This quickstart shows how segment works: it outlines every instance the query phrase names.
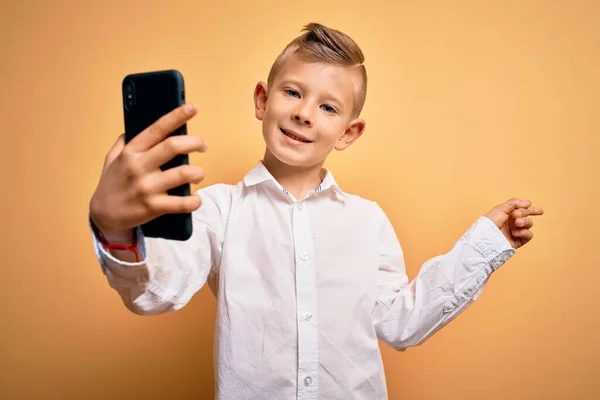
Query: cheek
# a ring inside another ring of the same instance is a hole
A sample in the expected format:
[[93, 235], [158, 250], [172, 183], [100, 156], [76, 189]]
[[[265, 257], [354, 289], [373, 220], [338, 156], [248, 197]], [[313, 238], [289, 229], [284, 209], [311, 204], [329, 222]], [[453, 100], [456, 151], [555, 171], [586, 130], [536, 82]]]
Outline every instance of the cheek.
[[266, 109], [265, 116], [271, 119], [275, 119], [280, 118], [285, 115], [288, 111], [286, 108], [286, 103], [282, 101], [275, 98], [268, 104]]
[[343, 136], [346, 126], [341, 119], [334, 120], [326, 119], [323, 122], [322, 128], [323, 126], [322, 132], [326, 142], [333, 145], [339, 138]]

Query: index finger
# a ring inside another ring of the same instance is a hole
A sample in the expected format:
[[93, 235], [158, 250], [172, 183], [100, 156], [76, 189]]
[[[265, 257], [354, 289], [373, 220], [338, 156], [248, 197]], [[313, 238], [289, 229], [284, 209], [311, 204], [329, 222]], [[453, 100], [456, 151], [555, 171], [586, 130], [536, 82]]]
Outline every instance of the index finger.
[[162, 116], [149, 126], [137, 135], [128, 143], [128, 147], [135, 151], [146, 151], [162, 141], [170, 134], [180, 127], [195, 115], [197, 111], [196, 105], [190, 104], [186, 104], [176, 108], [163, 116]]
[[530, 207], [529, 210], [529, 215], [543, 215], [544, 212], [542, 208], [540, 207]]

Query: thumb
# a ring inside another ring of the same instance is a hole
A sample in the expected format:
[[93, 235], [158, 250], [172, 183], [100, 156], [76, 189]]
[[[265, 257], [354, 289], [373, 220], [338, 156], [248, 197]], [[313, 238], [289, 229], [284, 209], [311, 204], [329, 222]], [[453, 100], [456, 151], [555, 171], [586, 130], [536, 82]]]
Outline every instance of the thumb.
[[120, 134], [116, 141], [112, 147], [106, 155], [103, 170], [104, 172], [110, 165], [119, 155], [122, 151], [125, 145], [125, 141], [124, 134]]

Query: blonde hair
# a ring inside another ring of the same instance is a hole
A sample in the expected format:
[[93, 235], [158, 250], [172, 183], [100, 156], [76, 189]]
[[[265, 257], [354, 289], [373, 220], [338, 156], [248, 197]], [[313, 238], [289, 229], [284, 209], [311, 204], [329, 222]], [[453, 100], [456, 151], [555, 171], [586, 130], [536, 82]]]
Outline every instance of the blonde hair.
[[268, 87], [271, 87], [276, 76], [280, 70], [286, 57], [292, 54], [296, 54], [304, 60], [308, 62], [322, 62], [349, 67], [358, 68], [361, 74], [362, 82], [355, 99], [353, 114], [356, 116], [360, 115], [366, 98], [367, 80], [366, 69], [364, 65], [364, 56], [361, 50], [354, 40], [347, 35], [340, 31], [330, 28], [318, 23], [308, 23], [302, 30], [304, 33], [290, 42], [280, 54], [274, 62], [268, 76]]

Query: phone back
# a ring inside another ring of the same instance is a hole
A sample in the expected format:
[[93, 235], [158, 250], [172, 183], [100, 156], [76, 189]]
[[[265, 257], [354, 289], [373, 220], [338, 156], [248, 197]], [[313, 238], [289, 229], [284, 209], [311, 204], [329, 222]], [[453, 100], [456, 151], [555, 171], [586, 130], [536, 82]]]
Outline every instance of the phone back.
[[[165, 70], [131, 74], [123, 79], [122, 88], [125, 130], [125, 139], [126, 143], [161, 117], [185, 103], [185, 93], [184, 82], [182, 74], [175, 70]], [[187, 240], [192, 234], [192, 221], [190, 212], [182, 214], [165, 214], [142, 225], [143, 234], [148, 237], [156, 237], [175, 240]], [[177, 155], [177, 156], [160, 167], [163, 171], [189, 162], [187, 154]], [[168, 190], [168, 194], [175, 196], [187, 196], [191, 194], [189, 183]], [[187, 135], [187, 125], [185, 124], [169, 135]]]

